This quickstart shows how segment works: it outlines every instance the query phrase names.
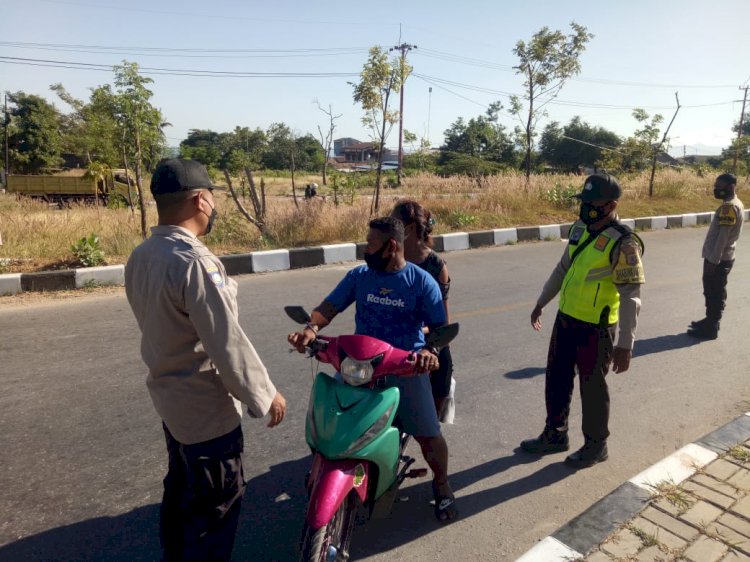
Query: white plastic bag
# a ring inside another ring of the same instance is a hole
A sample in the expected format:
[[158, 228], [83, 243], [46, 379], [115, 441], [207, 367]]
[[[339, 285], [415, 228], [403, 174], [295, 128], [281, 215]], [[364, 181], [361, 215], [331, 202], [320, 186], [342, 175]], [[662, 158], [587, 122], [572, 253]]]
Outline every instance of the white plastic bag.
[[455, 412], [455, 394], [456, 380], [452, 376], [449, 394], [446, 399], [440, 419], [441, 422], [447, 424], [454, 424]]

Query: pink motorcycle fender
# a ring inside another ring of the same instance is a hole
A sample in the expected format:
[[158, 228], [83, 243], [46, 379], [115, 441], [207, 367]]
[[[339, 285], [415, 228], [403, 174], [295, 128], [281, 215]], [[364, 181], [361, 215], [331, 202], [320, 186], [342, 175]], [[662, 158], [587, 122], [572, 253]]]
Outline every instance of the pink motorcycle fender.
[[367, 495], [369, 472], [369, 463], [357, 460], [338, 460], [334, 461], [318, 456], [317, 477], [313, 484], [306, 517], [307, 522], [311, 529], [318, 529], [328, 524], [350, 491], [354, 490], [362, 502], [365, 502]]

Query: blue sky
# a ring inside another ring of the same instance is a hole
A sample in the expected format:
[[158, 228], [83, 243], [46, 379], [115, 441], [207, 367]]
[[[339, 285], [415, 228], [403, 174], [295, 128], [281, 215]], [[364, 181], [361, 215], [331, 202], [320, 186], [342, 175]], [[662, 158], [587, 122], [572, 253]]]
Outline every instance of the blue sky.
[[[314, 105], [314, 99], [343, 115], [337, 122], [336, 137], [349, 136], [366, 140], [369, 135], [360, 122], [362, 111], [352, 102], [350, 82], [361, 69], [371, 45], [394, 46], [401, 40], [418, 46], [409, 56], [416, 75], [406, 81], [404, 127], [431, 140], [434, 147], [442, 143], [444, 130], [459, 117], [469, 118], [483, 113], [489, 103], [499, 100], [508, 107], [507, 93], [521, 93], [522, 79], [511, 70], [516, 61], [511, 51], [518, 39], [526, 39], [543, 26], [567, 31], [571, 19], [585, 26], [595, 35], [581, 59], [582, 73], [566, 85], [540, 126], [551, 120], [567, 123], [574, 115], [627, 136], [636, 128], [629, 108], [642, 107], [650, 113], [662, 113], [668, 123], [674, 111], [676, 90], [683, 106], [670, 133], [673, 154], [715, 153], [730, 142], [732, 125], [739, 117], [742, 93], [737, 87], [750, 83], [750, 37], [746, 27], [750, 17], [750, 0], [629, 0], [591, 1], [585, 0], [520, 2], [463, 0], [357, 2], [244, 1], [216, 0], [212, 2], [140, 0], [25, 0], [0, 7], [0, 89], [40, 94], [54, 100], [48, 86], [59, 81], [75, 96], [86, 98], [90, 87], [112, 81], [112, 72], [28, 65], [28, 59], [111, 65], [126, 59], [147, 67], [196, 71], [338, 74], [312, 77], [222, 77], [154, 75], [154, 102], [174, 126], [167, 129], [170, 145], [177, 145], [191, 127], [230, 131], [235, 125], [266, 128], [273, 122], [287, 122], [298, 134], [314, 133], [327, 119]], [[510, 128], [516, 123], [506, 112], [501, 122]], [[397, 145], [396, 128], [387, 144]]]

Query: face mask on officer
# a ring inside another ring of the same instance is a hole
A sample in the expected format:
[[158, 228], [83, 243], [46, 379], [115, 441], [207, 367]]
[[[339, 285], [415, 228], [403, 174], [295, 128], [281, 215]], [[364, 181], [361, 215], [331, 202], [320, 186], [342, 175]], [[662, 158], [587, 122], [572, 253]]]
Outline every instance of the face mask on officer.
[[714, 187], [713, 192], [715, 198], [722, 200], [726, 199], [729, 195], [729, 190], [726, 186], [717, 183]]
[[378, 271], [384, 271], [390, 261], [391, 257], [384, 257], [383, 255], [388, 246], [389, 241], [387, 241], [375, 252], [370, 253], [366, 252], [364, 254], [364, 259], [368, 267], [369, 268]]
[[606, 217], [609, 213], [609, 211], [605, 210], [607, 204], [600, 206], [596, 206], [588, 202], [582, 202], [580, 206], [579, 217], [581, 221], [588, 225], [594, 224]]
[[[205, 211], [200, 210], [208, 216], [208, 221], [206, 229], [203, 235], [208, 235], [212, 230], [214, 224], [218, 216], [218, 212], [216, 210], [215, 205], [209, 205], [211, 208], [211, 213], [209, 214], [205, 213]], [[208, 205], [208, 199], [203, 199], [207, 203]]]

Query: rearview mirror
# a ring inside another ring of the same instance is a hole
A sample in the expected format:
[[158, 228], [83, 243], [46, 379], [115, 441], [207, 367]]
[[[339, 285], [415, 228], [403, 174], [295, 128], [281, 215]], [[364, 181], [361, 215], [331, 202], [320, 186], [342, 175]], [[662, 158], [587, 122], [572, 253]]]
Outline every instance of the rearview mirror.
[[290, 306], [285, 306], [284, 309], [289, 318], [295, 322], [299, 324], [306, 324], [310, 322], [311, 318], [304, 308], [304, 307], [297, 305]]
[[426, 337], [426, 342], [428, 346], [440, 348], [449, 344], [459, 333], [459, 323], [450, 323], [431, 330], [429, 334]]

